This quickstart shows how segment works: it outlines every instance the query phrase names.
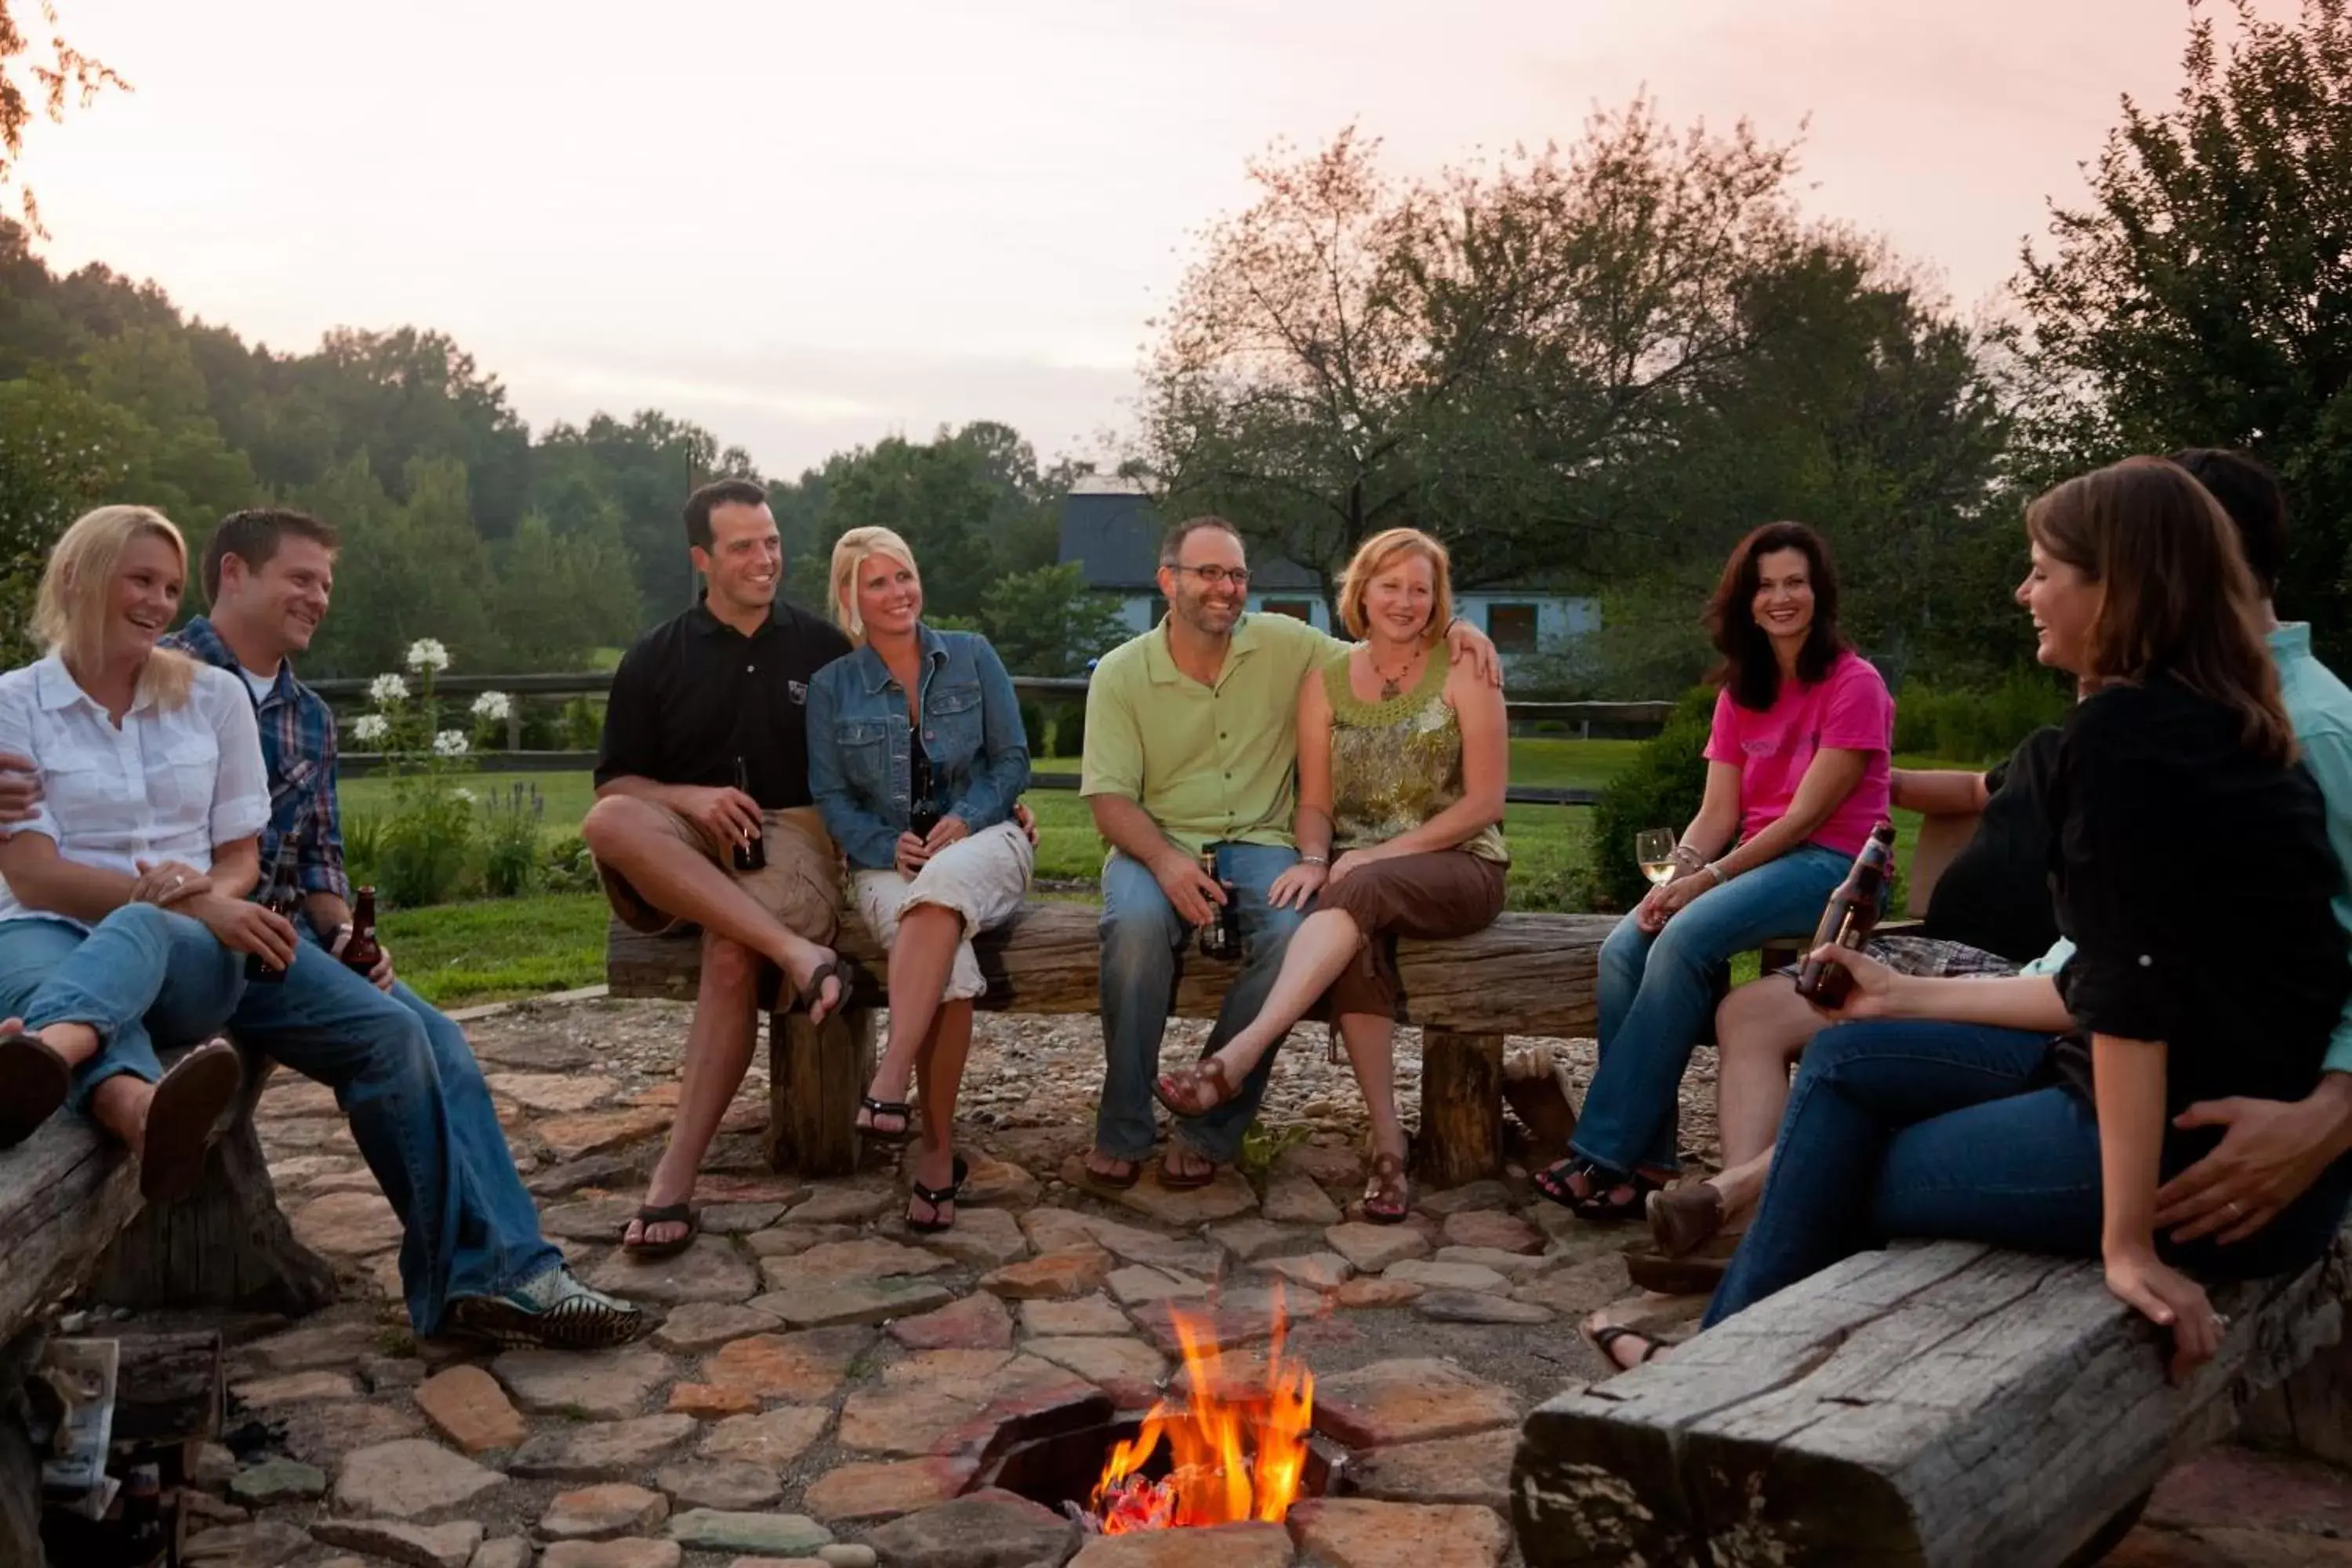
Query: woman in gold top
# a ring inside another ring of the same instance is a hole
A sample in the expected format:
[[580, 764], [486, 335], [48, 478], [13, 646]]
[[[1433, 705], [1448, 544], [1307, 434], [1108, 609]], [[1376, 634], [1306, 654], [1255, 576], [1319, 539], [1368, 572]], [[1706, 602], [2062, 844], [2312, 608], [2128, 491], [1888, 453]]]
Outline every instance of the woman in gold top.
[[1392, 529], [1361, 546], [1343, 578], [1339, 612], [1356, 647], [1306, 679], [1299, 696], [1297, 836], [1301, 863], [1273, 883], [1271, 903], [1316, 907], [1290, 940], [1279, 974], [1259, 1016], [1213, 1056], [1156, 1082], [1160, 1100], [1179, 1115], [1198, 1115], [1231, 1098], [1264, 1054], [1326, 994], [1371, 1116], [1374, 1159], [1363, 1206], [1366, 1219], [1396, 1224], [1406, 1215], [1405, 1140], [1393, 1100], [1391, 1039], [1398, 989], [1393, 938], [1458, 939], [1487, 926], [1504, 907], [1506, 853], [1500, 830], [1507, 777], [1507, 725], [1500, 689], [1435, 654], [1451, 616], [1449, 557], [1441, 542], [1414, 530]]

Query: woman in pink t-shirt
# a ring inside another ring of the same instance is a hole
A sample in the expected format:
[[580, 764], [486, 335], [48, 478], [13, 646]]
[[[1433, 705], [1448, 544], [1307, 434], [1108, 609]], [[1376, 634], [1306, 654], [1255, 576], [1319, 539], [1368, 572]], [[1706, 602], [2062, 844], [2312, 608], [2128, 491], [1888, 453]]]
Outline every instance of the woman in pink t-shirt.
[[1836, 626], [1837, 584], [1825, 543], [1804, 524], [1779, 521], [1754, 531], [1733, 551], [1708, 610], [1708, 626], [1723, 657], [1703, 804], [1675, 848], [1676, 876], [1651, 891], [1604, 942], [1600, 960], [1600, 1062], [1566, 1158], [1536, 1176], [1538, 1190], [1596, 1222], [1634, 1218], [1677, 1169], [1678, 1088], [1691, 1051], [1714, 1004], [1713, 975], [1723, 962], [1769, 939], [1808, 935], [1873, 827], [1888, 811], [1894, 703], [1877, 670], [1847, 647]]

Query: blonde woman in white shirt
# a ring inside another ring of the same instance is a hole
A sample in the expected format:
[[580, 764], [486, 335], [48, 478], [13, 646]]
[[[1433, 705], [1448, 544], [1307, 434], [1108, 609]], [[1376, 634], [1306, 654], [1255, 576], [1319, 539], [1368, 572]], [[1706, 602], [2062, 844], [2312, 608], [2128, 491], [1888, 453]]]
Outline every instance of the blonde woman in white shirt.
[[[9, 826], [0, 845], [0, 1148], [26, 1139], [62, 1103], [87, 1112], [140, 1155], [142, 1191], [152, 1202], [184, 1194], [199, 1180], [215, 1126], [240, 1087], [236, 1054], [215, 1037], [243, 994], [247, 953], [279, 970], [296, 960], [291, 924], [247, 899], [258, 878], [257, 836], [270, 816], [266, 770], [250, 699], [236, 677], [155, 646], [177, 614], [186, 571], [185, 542], [170, 521], [148, 508], [110, 506], [79, 518], [53, 550], [38, 595], [34, 626], [48, 656], [0, 677], [0, 751], [30, 760], [40, 787], [30, 816]], [[196, 1044], [165, 1072], [157, 1049]]]

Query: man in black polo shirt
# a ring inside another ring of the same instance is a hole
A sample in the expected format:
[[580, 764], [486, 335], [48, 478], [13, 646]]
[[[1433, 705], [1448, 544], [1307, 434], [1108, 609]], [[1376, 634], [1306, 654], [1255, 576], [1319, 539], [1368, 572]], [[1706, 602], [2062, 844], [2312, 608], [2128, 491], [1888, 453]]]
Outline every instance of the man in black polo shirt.
[[[641, 637], [624, 658], [613, 682], [595, 778], [598, 796], [582, 826], [615, 916], [634, 929], [657, 933], [688, 922], [702, 928], [699, 991], [686, 1048], [677, 1118], [642, 1208], [623, 1235], [626, 1251], [662, 1257], [684, 1248], [695, 1233], [690, 1200], [702, 1158], [747, 1070], [754, 1046], [758, 984], [763, 962], [774, 964], [816, 1019], [844, 1001], [844, 979], [832, 969], [840, 900], [836, 853], [810, 800], [803, 706], [809, 677], [852, 647], [837, 629], [777, 598], [783, 568], [780, 538], [761, 486], [731, 479], [698, 489], [684, 510], [692, 562], [707, 584], [700, 603]], [[766, 865], [750, 872], [734, 870], [736, 847], [757, 840]]]

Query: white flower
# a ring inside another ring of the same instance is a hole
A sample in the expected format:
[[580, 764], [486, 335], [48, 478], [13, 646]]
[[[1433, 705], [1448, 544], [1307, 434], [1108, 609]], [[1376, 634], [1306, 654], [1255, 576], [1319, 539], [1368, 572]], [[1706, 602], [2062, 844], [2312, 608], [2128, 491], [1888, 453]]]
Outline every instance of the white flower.
[[477, 797], [473, 792], [464, 787], [458, 787], [453, 791], [454, 798], [469, 807], [477, 804]]
[[507, 694], [494, 690], [486, 690], [477, 697], [470, 710], [475, 718], [489, 721], [504, 721], [509, 717], [511, 710], [510, 700]]
[[378, 675], [371, 683], [368, 693], [371, 701], [380, 706], [392, 704], [406, 700], [409, 695], [407, 684], [401, 675], [394, 673]]
[[468, 738], [462, 731], [446, 730], [436, 734], [433, 744], [436, 753], [445, 757], [457, 757], [466, 755], [469, 749]]
[[407, 651], [405, 662], [410, 669], [421, 672], [436, 672], [447, 668], [450, 661], [446, 647], [438, 639], [424, 638], [412, 643]]
[[[389, 731], [389, 721], [383, 715], [371, 713], [356, 718], [352, 726], [352, 738], [360, 743], [373, 743], [383, 741]], [[398, 679], [394, 677], [386, 679]]]

